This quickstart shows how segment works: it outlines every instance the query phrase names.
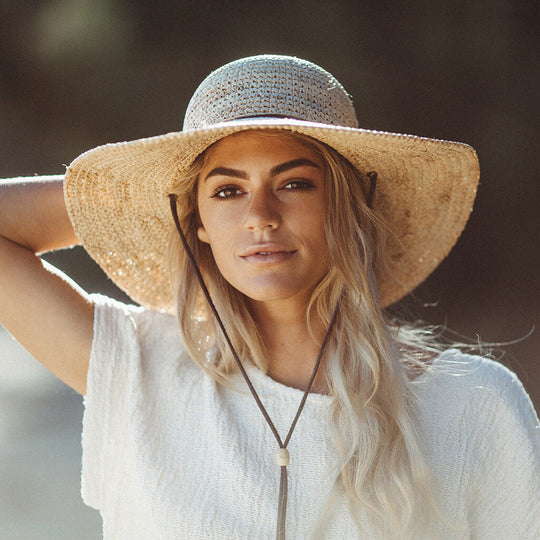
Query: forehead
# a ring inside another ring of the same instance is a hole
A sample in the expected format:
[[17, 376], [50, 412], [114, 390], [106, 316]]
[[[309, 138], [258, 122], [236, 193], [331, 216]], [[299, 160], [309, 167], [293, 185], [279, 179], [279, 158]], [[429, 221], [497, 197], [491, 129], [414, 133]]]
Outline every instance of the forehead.
[[307, 141], [288, 133], [266, 130], [250, 130], [233, 134], [221, 139], [208, 148], [205, 154], [205, 165], [224, 159], [228, 160], [245, 159], [257, 160], [257, 158], [272, 159], [285, 161], [299, 157], [307, 157], [319, 164], [324, 165], [323, 160], [316, 148]]

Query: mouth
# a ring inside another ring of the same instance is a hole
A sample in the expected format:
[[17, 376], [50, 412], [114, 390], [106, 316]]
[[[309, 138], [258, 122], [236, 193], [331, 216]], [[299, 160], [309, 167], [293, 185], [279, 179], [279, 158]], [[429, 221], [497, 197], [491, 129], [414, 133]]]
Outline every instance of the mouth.
[[257, 265], [266, 265], [277, 264], [285, 262], [291, 258], [297, 252], [295, 251], [290, 252], [286, 251], [282, 251], [278, 252], [258, 252], [251, 255], [241, 257], [243, 260], [249, 263]]
[[280, 246], [274, 246], [270, 247], [262, 246], [253, 246], [240, 255], [243, 260], [247, 262], [259, 265], [264, 265], [280, 263], [288, 260], [298, 251], [294, 250], [288, 250]]
[[251, 246], [240, 252], [240, 256], [245, 258], [250, 256], [257, 255], [268, 256], [277, 253], [292, 253], [297, 250], [288, 249], [286, 246], [275, 243], [262, 243], [260, 244], [255, 244]]

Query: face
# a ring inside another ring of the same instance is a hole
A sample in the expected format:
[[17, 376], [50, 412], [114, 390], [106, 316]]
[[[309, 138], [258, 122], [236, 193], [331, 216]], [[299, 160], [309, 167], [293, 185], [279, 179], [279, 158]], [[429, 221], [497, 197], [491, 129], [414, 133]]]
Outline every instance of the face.
[[212, 147], [199, 177], [198, 192], [198, 206], [201, 224], [198, 230], [198, 239], [209, 244], [220, 272], [231, 285], [253, 300], [267, 302], [296, 299], [307, 302], [314, 288], [327, 271], [327, 248], [324, 229], [324, 167], [322, 159], [316, 152], [289, 137], [271, 136], [251, 131], [228, 136]]

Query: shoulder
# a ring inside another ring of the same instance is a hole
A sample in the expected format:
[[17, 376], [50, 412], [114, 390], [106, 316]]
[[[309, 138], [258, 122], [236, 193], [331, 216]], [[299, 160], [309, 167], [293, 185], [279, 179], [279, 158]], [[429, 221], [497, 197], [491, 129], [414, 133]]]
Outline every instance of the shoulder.
[[540, 447], [540, 428], [538, 418], [531, 401], [521, 382], [513, 372], [499, 362], [479, 356], [465, 354], [455, 349], [451, 349], [441, 354], [426, 374], [418, 379], [415, 388], [422, 417], [432, 424], [451, 424], [479, 439], [486, 435], [525, 438], [535, 447]]
[[477, 538], [538, 538], [538, 520], [540, 485], [540, 426], [537, 415], [530, 399], [515, 373], [500, 363], [490, 359], [461, 353], [456, 350], [448, 350], [440, 356], [423, 379], [424, 387], [419, 393], [419, 402], [426, 438], [438, 471], [443, 471], [445, 485], [455, 484], [454, 488], [466, 504], [471, 536]]
[[180, 348], [184, 350], [176, 317], [170, 314], [147, 309], [139, 306], [129, 305], [99, 294], [92, 294], [91, 299], [95, 307], [94, 341], [102, 341], [129, 344], [138, 349], [146, 356], [152, 350], [155, 354], [170, 356], [173, 352], [176, 357]]
[[455, 397], [459, 396], [463, 399], [470, 399], [475, 398], [513, 400], [522, 398], [525, 392], [522, 384], [515, 373], [497, 361], [480, 356], [466, 354], [456, 349], [449, 349], [441, 354], [433, 363], [425, 374], [418, 379], [417, 386], [422, 387], [432, 388], [438, 392], [442, 392], [442, 397], [449, 397], [450, 392]]

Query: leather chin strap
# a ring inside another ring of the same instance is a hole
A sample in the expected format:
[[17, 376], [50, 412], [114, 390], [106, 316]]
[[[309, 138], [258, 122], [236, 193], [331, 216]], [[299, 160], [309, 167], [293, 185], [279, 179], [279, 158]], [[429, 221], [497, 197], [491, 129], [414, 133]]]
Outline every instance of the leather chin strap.
[[368, 208], [373, 209], [373, 204], [375, 193], [377, 182], [377, 171], [372, 171], [367, 173], [367, 176], [370, 182], [369, 192], [366, 200], [366, 204]]
[[[337, 317], [339, 302], [336, 307], [322, 344], [310, 379], [287, 435], [283, 441], [260, 399], [239, 358], [226, 331], [221, 319], [207, 289], [197, 263], [180, 225], [177, 213], [176, 196], [169, 193], [170, 209], [184, 248], [194, 270], [201, 288], [225, 338], [241, 373], [250, 391], [274, 436], [278, 444], [277, 461], [281, 469], [276, 536], [276, 540], [285, 540], [287, 497], [288, 486], [287, 477], [287, 466], [289, 462], [287, 447], [311, 389], [320, 365], [324, 350]], [[371, 203], [374, 190], [374, 182], [370, 176], [371, 185], [369, 198]]]

